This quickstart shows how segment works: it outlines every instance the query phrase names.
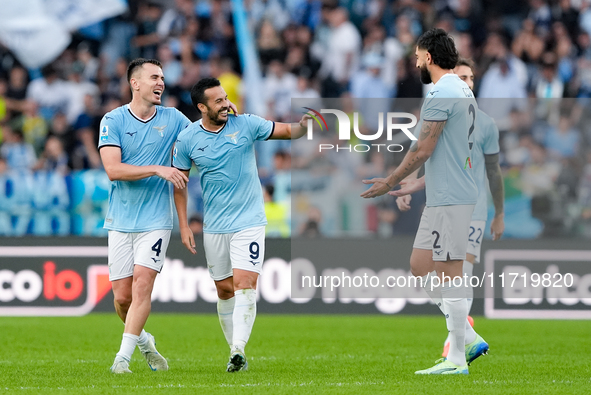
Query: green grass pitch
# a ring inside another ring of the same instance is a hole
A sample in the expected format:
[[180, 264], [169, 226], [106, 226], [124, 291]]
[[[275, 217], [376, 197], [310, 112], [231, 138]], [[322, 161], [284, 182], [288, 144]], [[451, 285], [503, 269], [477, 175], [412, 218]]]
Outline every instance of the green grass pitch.
[[151, 372], [136, 348], [130, 367], [134, 374], [113, 376], [108, 370], [119, 347], [123, 327], [114, 313], [72, 318], [0, 318], [0, 392], [39, 394], [284, 394], [374, 394], [378, 393], [401, 394], [582, 394], [591, 392], [589, 361], [591, 321], [489, 320], [477, 316], [475, 329], [491, 344], [490, 354], [474, 361], [467, 376], [415, 376], [414, 371], [432, 366], [439, 355], [446, 331], [442, 317], [407, 316], [362, 316], [259, 315], [246, 351], [249, 362], [249, 372], [225, 373], [229, 352], [222, 335], [216, 315], [152, 314], [146, 328], [155, 335], [159, 351], [168, 358], [171, 370], [167, 372]]

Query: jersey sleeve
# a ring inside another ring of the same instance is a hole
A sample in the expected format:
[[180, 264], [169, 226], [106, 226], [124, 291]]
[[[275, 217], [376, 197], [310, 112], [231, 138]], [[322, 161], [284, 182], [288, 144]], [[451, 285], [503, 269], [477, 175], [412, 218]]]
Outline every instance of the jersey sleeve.
[[183, 113], [178, 110], [176, 110], [177, 116], [177, 123], [179, 132], [187, 128], [191, 123], [191, 122]]
[[447, 120], [453, 106], [455, 100], [447, 98], [438, 98], [436, 93], [431, 97], [433, 91], [430, 91], [425, 101], [421, 117], [422, 121], [445, 121]]
[[174, 146], [173, 151], [173, 167], [183, 170], [187, 171], [191, 169], [192, 161], [190, 156], [189, 143], [189, 137], [180, 135], [177, 139]]
[[248, 117], [249, 126], [249, 130], [251, 130], [252, 135], [255, 140], [265, 140], [269, 139], [272, 135], [275, 127], [275, 122], [267, 120], [259, 116], [250, 114], [247, 114], [242, 116]]
[[499, 131], [497, 126], [493, 119], [490, 119], [487, 128], [486, 133], [487, 131], [485, 143], [483, 149], [483, 153], [486, 155], [491, 155], [496, 154], [500, 152], [499, 139]]
[[121, 147], [121, 131], [122, 127], [121, 123], [116, 116], [109, 113], [102, 117], [100, 124], [99, 135], [98, 149], [105, 146], [112, 146]]

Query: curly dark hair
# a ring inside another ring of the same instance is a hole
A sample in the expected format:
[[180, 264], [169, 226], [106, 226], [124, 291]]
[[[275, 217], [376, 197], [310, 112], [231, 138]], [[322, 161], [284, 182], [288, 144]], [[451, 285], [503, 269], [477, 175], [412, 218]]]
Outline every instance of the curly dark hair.
[[422, 34], [417, 41], [417, 48], [425, 50], [431, 54], [433, 61], [433, 63], [446, 70], [455, 68], [459, 59], [459, 55], [452, 37], [442, 29], [438, 28], [434, 28]]
[[133, 60], [129, 63], [127, 70], [127, 78], [128, 82], [130, 82], [132, 75], [135, 71], [137, 69], [141, 67], [145, 64], [148, 63], [153, 64], [161, 68], [162, 68], [162, 66], [161, 62], [155, 59], [138, 58]]
[[206, 90], [214, 87], [221, 86], [220, 81], [216, 78], [205, 78], [200, 80], [192, 87], [191, 92], [191, 100], [196, 109], [199, 103], [206, 104], [207, 100], [205, 93]]

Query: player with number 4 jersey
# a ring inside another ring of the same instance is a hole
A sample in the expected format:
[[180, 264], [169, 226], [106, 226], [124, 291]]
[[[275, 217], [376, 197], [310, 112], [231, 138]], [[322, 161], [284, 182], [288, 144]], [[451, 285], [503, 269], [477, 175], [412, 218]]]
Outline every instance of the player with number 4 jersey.
[[168, 361], [156, 350], [154, 337], [145, 331], [144, 327], [151, 309], [151, 293], [156, 276], [162, 269], [173, 225], [172, 202], [172, 184], [179, 188], [184, 188], [188, 179], [182, 172], [170, 166], [172, 147], [180, 131], [189, 126], [191, 121], [176, 109], [159, 106], [165, 86], [161, 63], [157, 60], [138, 58], [129, 63], [127, 77], [132, 93], [131, 102], [108, 113], [103, 117], [100, 127], [99, 146], [101, 157], [106, 173], [112, 182], [109, 194], [109, 205], [104, 227], [108, 230], [108, 256], [109, 278], [113, 288], [115, 308], [125, 327], [120, 347], [110, 371], [117, 374], [130, 373], [129, 364], [134, 350], [137, 345], [152, 371], [168, 371]]
[[[180, 133], [174, 148], [173, 165], [188, 177], [192, 164], [196, 166], [200, 176], [204, 202], [204, 249], [210, 275], [215, 283], [218, 295], [217, 311], [222, 330], [230, 349], [230, 358], [226, 368], [227, 373], [246, 370], [248, 366], [244, 350], [250, 336], [256, 315], [256, 285], [264, 260], [266, 222], [262, 190], [255, 159], [254, 143], [258, 140], [299, 138], [306, 133], [306, 123], [310, 116], [305, 114], [298, 124], [276, 123], [250, 114], [235, 116], [228, 113], [228, 101], [226, 92], [216, 78], [207, 78], [198, 82], [191, 90], [193, 105], [202, 113], [202, 119]], [[187, 190], [175, 187], [174, 194], [183, 244], [194, 254], [196, 254], [194, 238], [187, 221]]]

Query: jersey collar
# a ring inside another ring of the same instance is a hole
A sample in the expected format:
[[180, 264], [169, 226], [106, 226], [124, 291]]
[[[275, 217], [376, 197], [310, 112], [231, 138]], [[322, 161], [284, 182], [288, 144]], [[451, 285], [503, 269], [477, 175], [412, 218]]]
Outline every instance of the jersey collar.
[[151, 121], [157, 114], [158, 110], [158, 106], [155, 107], [155, 111], [154, 113], [149, 119], [145, 120], [142, 119], [135, 114], [133, 112], [131, 109], [129, 104], [126, 105], [127, 109], [132, 116], [137, 120], [143, 123], [147, 123]]
[[219, 129], [215, 131], [212, 131], [205, 128], [202, 123], [202, 119], [201, 118], [198, 122], [199, 125], [202, 130], [209, 133], [218, 135], [226, 126], [228, 122], [227, 122]]

